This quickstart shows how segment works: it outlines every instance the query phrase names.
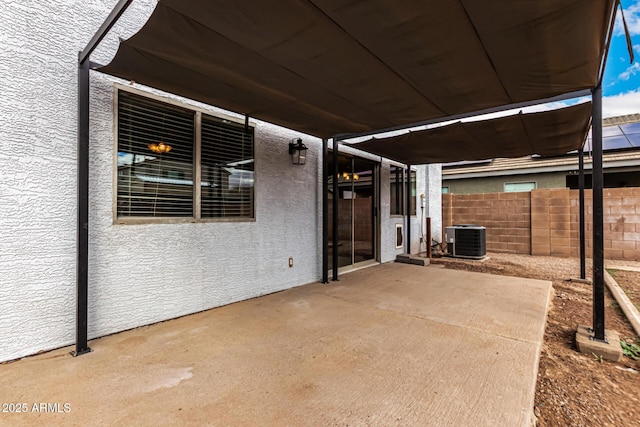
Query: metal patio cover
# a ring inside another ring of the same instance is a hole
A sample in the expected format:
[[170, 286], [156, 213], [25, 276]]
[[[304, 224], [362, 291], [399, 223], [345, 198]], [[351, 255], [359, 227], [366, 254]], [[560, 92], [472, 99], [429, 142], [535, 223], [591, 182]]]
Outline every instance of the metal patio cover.
[[520, 157], [532, 154], [547, 156], [559, 156], [573, 150], [581, 149], [586, 139], [591, 123], [591, 101], [582, 104], [550, 111], [514, 115], [482, 121], [461, 122], [425, 130], [409, 132], [399, 136], [384, 138], [374, 138], [351, 146], [362, 150], [407, 164], [445, 163], [461, 160], [482, 160], [500, 157]]
[[321, 0], [224, 0], [160, 0], [150, 19], [137, 34], [121, 43], [114, 60], [99, 71], [320, 137], [327, 137], [394, 127], [515, 103], [536, 100], [596, 87], [615, 0]]

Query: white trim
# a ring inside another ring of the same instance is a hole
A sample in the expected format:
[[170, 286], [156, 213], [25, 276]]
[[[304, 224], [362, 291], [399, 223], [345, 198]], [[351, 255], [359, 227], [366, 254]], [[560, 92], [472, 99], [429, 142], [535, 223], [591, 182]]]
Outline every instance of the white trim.
[[169, 217], [141, 217], [126, 217], [116, 218], [113, 223], [115, 225], [138, 225], [161, 224], [171, 224], [194, 223], [247, 223], [256, 222], [255, 218], [242, 217], [212, 218], [204, 218], [197, 220], [192, 217], [177, 217], [173, 218]]
[[370, 259], [372, 260], [367, 260], [341, 267], [339, 267], [338, 271], [338, 275], [346, 274], [355, 271], [373, 266], [381, 264], [380, 262], [374, 259]]
[[[338, 152], [344, 154], [355, 157], [359, 157], [363, 159], [381, 163], [383, 158], [381, 156], [372, 154], [349, 146], [345, 144], [340, 144], [339, 142], [338, 147]], [[330, 151], [332, 151], [333, 147], [330, 147]]]
[[[396, 223], [395, 226], [396, 231], [395, 232], [394, 237], [395, 245], [395, 249], [401, 249], [405, 247], [404, 242], [405, 238], [404, 231], [404, 224], [402, 223]], [[397, 239], [398, 233], [398, 229], [400, 229], [402, 238], [402, 242], [398, 245], [398, 237]]]
[[[537, 189], [537, 182], [535, 181], [512, 181], [510, 182], [504, 182], [503, 185], [503, 192], [524, 192], [533, 190]], [[533, 184], [533, 188], [528, 190], [507, 191], [506, 186], [510, 184]]]

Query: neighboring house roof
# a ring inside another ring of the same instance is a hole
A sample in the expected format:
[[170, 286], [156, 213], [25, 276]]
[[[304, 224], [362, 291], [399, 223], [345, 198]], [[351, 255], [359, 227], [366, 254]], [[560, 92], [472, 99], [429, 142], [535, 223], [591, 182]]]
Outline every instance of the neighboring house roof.
[[636, 114], [631, 114], [613, 117], [603, 119], [603, 126], [620, 125], [620, 124], [635, 123], [640, 122], [640, 113], [634, 113]]
[[[526, 174], [569, 171], [578, 170], [578, 155], [574, 153], [559, 157], [546, 157], [528, 156], [516, 158], [497, 158], [489, 161], [475, 162], [460, 162], [449, 164], [444, 164], [442, 172], [443, 180], [459, 179], [520, 174]], [[603, 156], [603, 168], [608, 169], [626, 167], [640, 167], [640, 147], [620, 151], [604, 151]], [[640, 113], [603, 119], [603, 127], [634, 123], [640, 123]], [[590, 153], [585, 152], [585, 170], [590, 170], [592, 161]]]

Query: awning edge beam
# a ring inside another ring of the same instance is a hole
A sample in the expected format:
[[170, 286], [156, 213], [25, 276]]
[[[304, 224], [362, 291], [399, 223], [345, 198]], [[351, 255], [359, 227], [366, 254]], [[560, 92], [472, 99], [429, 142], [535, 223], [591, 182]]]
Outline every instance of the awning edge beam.
[[120, 0], [110, 13], [98, 30], [91, 39], [85, 48], [79, 53], [78, 60], [81, 65], [87, 60], [88, 60], [91, 54], [97, 47], [109, 31], [115, 24], [134, 0]]

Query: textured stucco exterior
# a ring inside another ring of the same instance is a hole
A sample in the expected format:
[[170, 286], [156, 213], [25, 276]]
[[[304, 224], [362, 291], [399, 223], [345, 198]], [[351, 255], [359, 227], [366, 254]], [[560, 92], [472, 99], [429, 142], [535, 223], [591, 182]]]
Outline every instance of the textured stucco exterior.
[[442, 166], [438, 164], [436, 165], [429, 165], [426, 171], [425, 190], [425, 199], [427, 206], [425, 209], [425, 215], [431, 217], [432, 230], [431, 231], [431, 238], [439, 242], [442, 240], [442, 200], [441, 196], [442, 178]]
[[[322, 232], [321, 226], [322, 196], [321, 140], [255, 120], [256, 221], [239, 222], [117, 225], [113, 219], [114, 155], [114, 79], [92, 71], [91, 94], [89, 221], [89, 338], [96, 337], [316, 281], [321, 278]], [[3, 214], [0, 244], [0, 362], [73, 343], [75, 338], [77, 177], [76, 156], [77, 51], [84, 47], [116, 2], [106, 0], [89, 2], [35, 0], [5, 3], [0, 18], [0, 87], [4, 99], [0, 106], [0, 208]], [[118, 37], [129, 37], [145, 22], [156, 2], [152, 0], [136, 0], [91, 58], [98, 63], [107, 63], [116, 51]], [[395, 223], [405, 219], [389, 216], [389, 162], [382, 160], [380, 194], [380, 262], [391, 261], [400, 250], [395, 249]], [[439, 228], [440, 202], [439, 169], [435, 165], [418, 169], [418, 194], [428, 194], [428, 210]], [[307, 165], [300, 167], [291, 165], [287, 144], [293, 137], [302, 137], [309, 149]], [[414, 252], [418, 250], [420, 218], [414, 217], [412, 224]], [[186, 100], [178, 100], [216, 114], [222, 110]], [[288, 257], [294, 257], [294, 266], [289, 268]]]

